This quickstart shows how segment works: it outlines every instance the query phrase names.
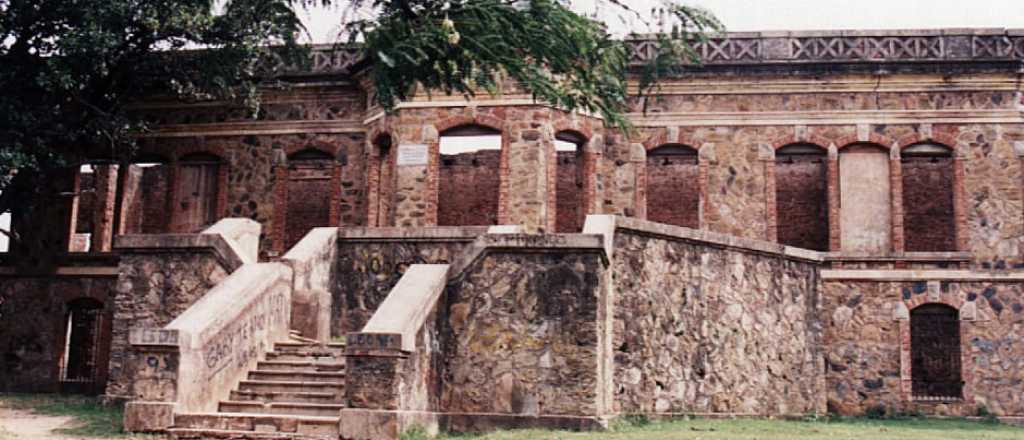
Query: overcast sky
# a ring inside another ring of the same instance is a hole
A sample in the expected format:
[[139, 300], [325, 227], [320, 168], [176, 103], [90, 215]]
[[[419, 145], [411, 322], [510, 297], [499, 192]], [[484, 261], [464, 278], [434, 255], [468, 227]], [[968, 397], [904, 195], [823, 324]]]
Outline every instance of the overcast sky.
[[[853, 29], [917, 29], [963, 27], [980, 28], [1024, 28], [1024, 0], [688, 0], [683, 3], [707, 8], [720, 18], [730, 31]], [[305, 20], [315, 41], [319, 43], [334, 42], [342, 10], [336, 7], [326, 9], [320, 8], [304, 12]], [[572, 3], [577, 10], [590, 13], [594, 8], [594, 0], [576, 0]], [[656, 0], [625, 0], [639, 10], [647, 11]], [[614, 28], [626, 27], [616, 23], [609, 23]]]

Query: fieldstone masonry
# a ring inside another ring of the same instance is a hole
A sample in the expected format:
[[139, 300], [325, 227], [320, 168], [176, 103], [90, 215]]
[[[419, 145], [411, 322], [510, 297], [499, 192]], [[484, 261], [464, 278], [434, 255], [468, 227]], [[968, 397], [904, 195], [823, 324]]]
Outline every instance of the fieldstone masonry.
[[[83, 391], [66, 376], [67, 322], [83, 304], [104, 322], [74, 353], [95, 353], [91, 392], [127, 400], [130, 426], [182, 435], [190, 430], [276, 431], [348, 438], [392, 438], [413, 425], [460, 431], [545, 426], [592, 430], [623, 414], [708, 414], [779, 415], [918, 411], [934, 415], [993, 415], [1024, 421], [1018, 341], [1024, 308], [1024, 94], [1019, 77], [1024, 31], [960, 30], [735, 33], [697, 45], [704, 64], [682, 66], [652, 95], [630, 101], [633, 130], [610, 129], [596, 116], [571, 113], [537, 102], [511, 83], [499, 95], [474, 98], [420, 96], [388, 113], [370, 103], [373, 92], [360, 76], [357, 48], [316, 49], [308, 70], [287, 69], [282, 78], [302, 86], [268, 92], [257, 119], [230, 103], [142, 102], [136, 107], [154, 123], [134, 161], [92, 157], [93, 174], [72, 170], [52, 183], [62, 195], [35, 213], [15, 213], [15, 229], [65, 253], [46, 261], [10, 251], [0, 263], [0, 390]], [[922, 336], [911, 317], [939, 305], [955, 312], [959, 335], [934, 346], [961, 349], [940, 359], [961, 375], [961, 395], [915, 395], [912, 383], [929, 380], [911, 366]], [[420, 264], [448, 266], [442, 292], [406, 318], [418, 328], [369, 328], [381, 306], [399, 287], [408, 296], [407, 269]], [[138, 354], [164, 355], [179, 367], [216, 351], [226, 338], [246, 343], [220, 371], [207, 371], [217, 384], [199, 392], [180, 380], [184, 370], [150, 375], [152, 388], [132, 374], [153, 373]], [[501, 136], [501, 150], [441, 158], [440, 137], [457, 132], [491, 132]], [[290, 401], [296, 391], [243, 389], [280, 375], [327, 380], [321, 405]], [[244, 259], [222, 238], [201, 238], [208, 222], [229, 217], [247, 220], [260, 231], [248, 239]], [[208, 334], [173, 341], [168, 326], [182, 316], [198, 317]], [[629, 40], [631, 70], [657, 54], [654, 40]], [[185, 200], [213, 209], [207, 219], [183, 208]], [[577, 142], [577, 152], [556, 152], [555, 139]], [[185, 183], [199, 172], [207, 188], [193, 191]], [[239, 408], [271, 413], [238, 416]], [[233, 327], [219, 317], [253, 324]], [[29, 325], [21, 315], [42, 317]]]

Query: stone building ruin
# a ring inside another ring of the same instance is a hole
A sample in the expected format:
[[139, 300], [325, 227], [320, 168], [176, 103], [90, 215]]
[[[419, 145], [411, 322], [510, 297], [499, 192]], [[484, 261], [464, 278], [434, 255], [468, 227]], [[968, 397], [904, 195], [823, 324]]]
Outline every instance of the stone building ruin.
[[[49, 273], [25, 271], [7, 254], [0, 278], [0, 390], [91, 393], [126, 404], [126, 427], [184, 438], [219, 435], [231, 438], [392, 438], [413, 426], [464, 432], [517, 427], [599, 428], [624, 415], [720, 414], [765, 416], [918, 412], [931, 415], [995, 415], [1007, 421], [1024, 421], [1024, 85], [1024, 30], [960, 30], [734, 33], [699, 45], [704, 64], [682, 67], [631, 114], [634, 134], [607, 128], [600, 119], [543, 105], [511, 87], [502, 96], [416, 98], [387, 115], [355, 73], [356, 49], [316, 49], [311, 70], [289, 72], [290, 89], [267, 92], [260, 119], [249, 119], [241, 108], [154, 100], [135, 107], [158, 128], [142, 137], [142, 152], [129, 164], [98, 157], [68, 172], [59, 216], [40, 220], [62, 232], [68, 252]], [[655, 41], [629, 41], [637, 66], [655, 54]]]

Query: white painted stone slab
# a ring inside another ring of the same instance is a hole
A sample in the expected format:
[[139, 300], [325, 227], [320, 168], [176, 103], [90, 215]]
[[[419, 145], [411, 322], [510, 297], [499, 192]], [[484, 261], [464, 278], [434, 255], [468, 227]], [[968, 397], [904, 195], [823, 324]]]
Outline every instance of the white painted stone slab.
[[398, 146], [397, 165], [400, 166], [420, 166], [427, 165], [428, 161], [428, 146], [423, 144], [406, 144]]

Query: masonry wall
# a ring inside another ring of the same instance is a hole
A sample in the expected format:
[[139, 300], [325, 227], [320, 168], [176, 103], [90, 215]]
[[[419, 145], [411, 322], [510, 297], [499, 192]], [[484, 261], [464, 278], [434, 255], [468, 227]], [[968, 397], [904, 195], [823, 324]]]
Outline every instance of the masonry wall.
[[99, 357], [96, 364], [98, 384], [97, 392], [102, 392], [102, 384], [106, 381], [107, 349], [110, 343], [110, 325], [113, 314], [114, 286], [118, 278], [110, 276], [5, 276], [0, 279], [0, 372], [0, 392], [57, 392], [61, 390], [59, 372], [65, 342], [68, 303], [80, 298], [90, 298], [104, 305], [103, 319], [104, 325], [99, 340]]
[[775, 255], [719, 246], [619, 228], [615, 233], [614, 276], [614, 404], [616, 413], [731, 413], [767, 415], [825, 413], [820, 317], [819, 280], [816, 263]]
[[344, 231], [338, 245], [336, 285], [332, 287], [331, 336], [343, 336], [347, 333], [360, 331], [399, 280], [406, 269], [413, 264], [442, 264], [452, 262], [468, 248], [477, 234], [484, 234], [485, 228], [470, 229], [465, 233], [450, 238], [440, 234], [433, 238], [417, 237], [416, 230], [409, 230], [407, 239], [400, 232], [393, 235], [364, 239], [358, 238], [359, 230], [352, 230], [347, 238]]
[[[830, 411], [845, 415], [911, 412], [967, 416], [977, 415], [980, 407], [995, 415], [1024, 416], [1024, 398], [1019, 391], [1024, 379], [1024, 347], [1020, 342], [1024, 325], [1024, 294], [1019, 283], [964, 281], [905, 281], [877, 282], [836, 280], [823, 283], [823, 315], [828, 404]], [[960, 311], [961, 352], [963, 360], [964, 400], [957, 402], [912, 402], [908, 390], [901, 389], [901, 382], [910, 378], [911, 370], [900, 357], [909, 355], [909, 340], [902, 336], [909, 327], [906, 319], [900, 317], [899, 308], [911, 312], [915, 306], [926, 303], [946, 304]]]
[[110, 367], [110, 380], [107, 385], [106, 394], [108, 398], [117, 399], [127, 398], [133, 395], [132, 387], [135, 380], [133, 366], [140, 362], [129, 344], [129, 332], [131, 328], [162, 328], [180, 315], [218, 283], [228, 276], [229, 270], [211, 253], [186, 249], [151, 253], [132, 253], [123, 255], [118, 269], [119, 275], [114, 291], [118, 299], [111, 305], [113, 319]]
[[700, 174], [696, 156], [664, 155], [648, 155], [646, 162], [646, 209], [647, 219], [656, 222], [692, 228], [700, 228]]
[[[541, 252], [496, 250], [486, 254], [460, 276], [451, 280], [446, 290], [448, 299], [447, 319], [444, 323], [443, 391], [441, 407], [444, 412], [535, 416], [542, 415], [593, 416], [602, 414], [599, 368], [602, 350], [601, 302], [604, 297], [602, 288], [604, 265], [599, 251], [545, 250]], [[552, 238], [537, 237], [538, 242]]]

